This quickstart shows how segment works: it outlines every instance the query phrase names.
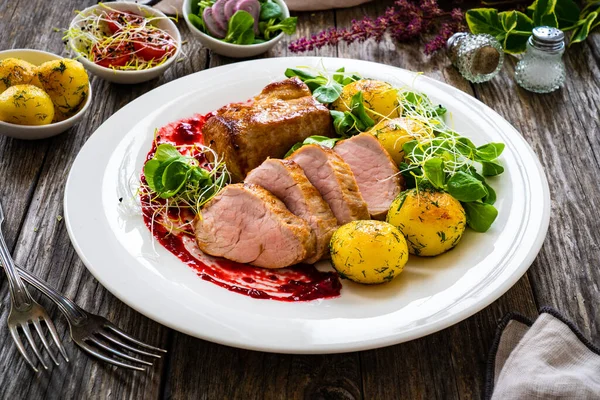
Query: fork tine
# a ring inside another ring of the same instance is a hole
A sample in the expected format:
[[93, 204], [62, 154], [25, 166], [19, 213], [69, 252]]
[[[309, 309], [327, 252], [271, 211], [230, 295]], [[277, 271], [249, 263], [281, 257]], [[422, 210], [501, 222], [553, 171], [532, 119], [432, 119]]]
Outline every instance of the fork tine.
[[122, 352], [116, 349], [114, 349], [101, 342], [101, 341], [93, 337], [89, 339], [89, 340], [99, 347], [105, 350], [110, 353], [117, 355], [122, 358], [132, 361], [140, 363], [145, 365], [152, 366], [152, 363], [147, 361], [136, 358]]
[[69, 360], [66, 351], [61, 342], [58, 333], [51, 320], [49, 319], [43, 318], [39, 318], [44, 321], [50, 332], [54, 342], [57, 346], [59, 351], [67, 363]]
[[166, 353], [168, 351], [163, 349], [152, 346], [140, 341], [137, 339], [129, 335], [120, 329], [115, 326], [111, 325], [104, 325], [107, 326], [105, 327], [110, 329], [116, 333], [120, 336], [141, 347], [148, 349]]
[[101, 353], [85, 342], [77, 341], [76, 343], [85, 351], [102, 360], [111, 364], [122, 367], [139, 371], [145, 371], [145, 368], [136, 366], [119, 361], [105, 355]]
[[105, 338], [113, 343], [118, 345], [126, 349], [139, 354], [157, 358], [161, 358], [161, 355], [159, 355], [141, 350], [131, 346], [123, 342], [108, 332], [102, 330], [96, 333], [101, 334], [103, 338]]
[[16, 327], [12, 326], [9, 325], [9, 330], [12, 337], [19, 351], [25, 360], [33, 370], [37, 373], [38, 369], [36, 368], [32, 362], [32, 361], [26, 352]]
[[38, 319], [34, 319], [33, 322], [35, 328], [43, 344], [49, 355], [52, 360], [57, 366], [60, 365], [57, 359], [53, 353], [50, 349], [44, 333]]
[[48, 368], [45, 363], [43, 358], [40, 353], [38, 348], [33, 338], [33, 336], [30, 329], [28, 325], [28, 323], [25, 323], [20, 325], [30, 345], [41, 364], [43, 368], [47, 370]]

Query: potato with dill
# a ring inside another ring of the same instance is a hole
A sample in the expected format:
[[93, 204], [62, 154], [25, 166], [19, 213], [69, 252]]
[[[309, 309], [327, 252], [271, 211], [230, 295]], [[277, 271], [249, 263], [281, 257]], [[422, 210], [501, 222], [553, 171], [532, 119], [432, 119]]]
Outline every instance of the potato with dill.
[[39, 85], [36, 74], [36, 67], [28, 62], [20, 59], [12, 58], [9, 58], [0, 60], [0, 93], [4, 92], [7, 89], [12, 86], [18, 85], [29, 84]]
[[69, 59], [47, 61], [38, 67], [38, 77], [44, 90], [46, 91], [52, 100], [57, 110], [57, 114], [69, 117], [75, 114], [81, 107], [84, 103], [88, 95], [89, 85], [89, 81], [88, 76], [82, 64], [77, 61]]
[[386, 119], [381, 121], [370, 130], [369, 132], [376, 136], [380, 143], [388, 152], [397, 165], [404, 161], [405, 155], [403, 149], [403, 145], [407, 142], [413, 140], [418, 140], [433, 137], [432, 129], [416, 119], [399, 117], [401, 118]]
[[460, 202], [447, 193], [428, 189], [411, 189], [401, 193], [392, 203], [387, 216], [387, 221], [399, 229], [406, 238], [410, 253], [420, 256], [435, 256], [443, 253], [451, 249], [459, 242], [466, 228], [466, 214]]
[[31, 85], [16, 85], [10, 87], [0, 94], [0, 120], [11, 123], [22, 125], [46, 125], [52, 122], [54, 115], [54, 108], [51, 98], [41, 88]]
[[377, 122], [385, 118], [393, 118], [400, 117], [401, 113], [401, 108], [398, 97], [398, 90], [388, 83], [382, 81], [366, 79], [362, 79], [344, 86], [339, 98], [331, 104], [333, 109], [339, 111], [350, 111], [350, 106], [352, 97], [359, 92], [362, 92], [363, 98], [363, 103], [368, 116]]
[[377, 284], [391, 281], [402, 271], [408, 259], [408, 250], [406, 241], [401, 232], [393, 226], [383, 221], [367, 220], [353, 221], [338, 228], [333, 235], [330, 244], [332, 264], [342, 278], [347, 278], [358, 283], [369, 284]]

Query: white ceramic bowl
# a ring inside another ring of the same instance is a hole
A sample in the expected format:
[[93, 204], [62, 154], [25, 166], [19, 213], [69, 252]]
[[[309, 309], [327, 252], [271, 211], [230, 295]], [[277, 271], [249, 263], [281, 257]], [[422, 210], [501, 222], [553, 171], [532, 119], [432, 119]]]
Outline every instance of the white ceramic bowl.
[[[91, 85], [88, 85], [88, 95], [84, 104], [77, 114], [65, 120], [47, 125], [32, 126], [30, 125], [19, 125], [0, 121], [0, 135], [3, 135], [20, 139], [28, 140], [43, 139], [57, 135], [65, 131], [81, 120], [86, 111], [91, 103], [92, 95], [92, 90]], [[14, 49], [0, 52], [0, 60], [8, 58], [18, 58], [37, 66], [47, 61], [59, 59], [63, 59], [63, 57], [50, 53], [44, 51], [27, 49]]]
[[[144, 82], [156, 78], [165, 72], [175, 61], [180, 55], [182, 42], [180, 33], [174, 22], [163, 13], [150, 7], [130, 2], [111, 2], [104, 5], [99, 4], [86, 8], [81, 12], [71, 21], [70, 28], [81, 26], [81, 19], [98, 9], [106, 9], [106, 7], [120, 11], [134, 13], [149, 17], [162, 17], [154, 25], [167, 32], [174, 38], [177, 44], [177, 49], [174, 55], [161, 65], [146, 70], [132, 71], [122, 71], [109, 68], [103, 67], [92, 62], [83, 56], [78, 59], [90, 72], [108, 81], [121, 84], [134, 84]], [[69, 44], [72, 49], [77, 52], [78, 45], [74, 39], [70, 39]]]
[[[283, 32], [270, 40], [264, 43], [249, 45], [242, 45], [227, 43], [222, 41], [202, 32], [191, 23], [188, 16], [191, 12], [192, 1], [193, 2], [198, 0], [184, 0], [183, 9], [183, 16], [191, 32], [197, 37], [204, 47], [208, 48], [218, 54], [234, 58], [245, 58], [255, 56], [267, 52], [279, 42], [283, 36]], [[274, 2], [281, 6], [284, 18], [290, 17], [289, 9], [283, 0], [274, 0]]]

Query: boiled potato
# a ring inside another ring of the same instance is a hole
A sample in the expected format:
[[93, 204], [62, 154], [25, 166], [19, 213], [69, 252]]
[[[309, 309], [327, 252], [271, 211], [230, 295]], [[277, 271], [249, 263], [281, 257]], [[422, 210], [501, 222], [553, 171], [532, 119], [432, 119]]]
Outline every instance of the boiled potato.
[[31, 85], [17, 85], [7, 88], [0, 96], [0, 120], [16, 124], [25, 125], [46, 125], [52, 122], [54, 115], [54, 106], [49, 96], [41, 88]]
[[460, 202], [447, 193], [424, 189], [411, 189], [401, 193], [392, 203], [387, 216], [387, 221], [399, 229], [406, 238], [410, 253], [420, 256], [436, 256], [449, 250], [457, 244], [463, 235], [466, 225], [466, 214]]
[[6, 59], [0, 60], [0, 93], [4, 92], [7, 88], [15, 85], [30, 84], [34, 84], [39, 83], [36, 74], [36, 67], [26, 61], [14, 58], [8, 58]]
[[55, 112], [54, 117], [52, 122], [54, 123], [56, 122], [60, 122], [69, 118], [70, 116], [65, 115], [59, 108], [55, 107]]
[[38, 77], [44, 90], [48, 93], [58, 111], [68, 117], [74, 115], [84, 103], [88, 95], [89, 81], [88, 76], [82, 64], [77, 61], [69, 59], [47, 61], [38, 67]]
[[393, 118], [401, 116], [401, 107], [398, 98], [398, 90], [386, 82], [375, 80], [362, 79], [344, 86], [341, 95], [336, 101], [332, 103], [332, 109], [340, 111], [349, 111], [352, 97], [361, 90], [363, 95], [364, 105], [368, 115], [376, 122], [386, 118]]
[[432, 130], [421, 122], [417, 120], [409, 118], [401, 118], [387, 119], [383, 120], [373, 127], [369, 132], [376, 136], [380, 143], [388, 152], [397, 165], [404, 161], [404, 156], [403, 146], [406, 142], [417, 139], [433, 138]]
[[401, 273], [408, 259], [408, 250], [406, 241], [400, 231], [393, 226], [383, 221], [365, 220], [363, 221], [353, 221], [338, 228], [333, 235], [330, 244], [332, 263], [342, 278], [347, 278], [358, 283], [369, 284], [377, 284], [390, 281]]

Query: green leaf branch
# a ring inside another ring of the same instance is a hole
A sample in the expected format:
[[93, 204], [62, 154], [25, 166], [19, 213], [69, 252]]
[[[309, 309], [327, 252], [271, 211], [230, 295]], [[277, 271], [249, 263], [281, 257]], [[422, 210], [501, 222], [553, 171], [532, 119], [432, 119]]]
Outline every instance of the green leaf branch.
[[600, 25], [600, 1], [588, 1], [582, 9], [572, 0], [536, 0], [528, 6], [525, 13], [515, 10], [499, 12], [496, 8], [479, 8], [468, 10], [465, 15], [470, 31], [475, 34], [489, 34], [495, 37], [503, 46], [505, 52], [509, 54], [516, 54], [525, 52], [527, 41], [534, 27], [539, 26], [549, 26], [561, 29], [566, 32], [571, 32], [569, 38], [569, 46], [585, 40], [591, 31]]

